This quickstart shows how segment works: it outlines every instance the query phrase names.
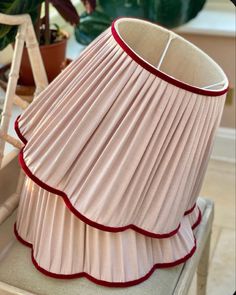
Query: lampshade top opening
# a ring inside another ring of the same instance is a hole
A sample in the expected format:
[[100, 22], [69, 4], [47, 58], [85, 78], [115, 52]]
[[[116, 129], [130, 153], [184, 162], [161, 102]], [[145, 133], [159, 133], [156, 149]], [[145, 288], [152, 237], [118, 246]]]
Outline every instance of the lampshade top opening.
[[186, 88], [189, 86], [198, 89], [206, 94], [217, 92], [216, 93], [227, 91], [228, 85], [228, 81], [225, 74], [216, 62], [213, 61], [208, 55], [186, 40], [173, 32], [150, 22], [138, 19], [128, 18], [121, 18], [114, 21], [113, 26], [113, 33], [117, 34], [124, 46], [131, 52], [133, 57], [141, 60], [143, 66], [150, 69], [151, 66], [151, 71], [162, 77], [166, 80], [173, 80], [174, 84], [179, 84], [179, 86], [188, 86], [181, 88]]

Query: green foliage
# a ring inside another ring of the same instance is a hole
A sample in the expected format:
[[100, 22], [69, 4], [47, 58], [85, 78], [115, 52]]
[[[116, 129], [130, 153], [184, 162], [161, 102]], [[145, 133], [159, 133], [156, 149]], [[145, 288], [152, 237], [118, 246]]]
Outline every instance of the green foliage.
[[[86, 11], [79, 17], [78, 13], [70, 0], [48, 0], [58, 11], [65, 20], [76, 26], [75, 29], [75, 35], [76, 39], [79, 43], [87, 45], [93, 40], [110, 25], [112, 20], [119, 16], [129, 16], [145, 18], [164, 26], [170, 28], [176, 27], [185, 23], [195, 17], [202, 8], [206, 0], [100, 0], [96, 2], [99, 4], [95, 10], [96, 0], [82, 0], [86, 7]], [[37, 19], [37, 6], [45, 0], [0, 0], [0, 13], [15, 15], [16, 14], [28, 13], [31, 15], [33, 22]], [[17, 31], [17, 26], [12, 26], [0, 25], [0, 50], [4, 48], [10, 43], [14, 42]]]
[[198, 13], [203, 7], [206, 1], [207, 0], [201, 0], [195, 1], [197, 0], [191, 0], [190, 3], [189, 7], [188, 5], [187, 16], [187, 21], [188, 21], [195, 17]]
[[185, 6], [188, 6], [188, 2], [190, 1], [182, 0], [150, 0], [150, 4], [151, 6], [149, 9], [149, 16], [150, 20], [155, 21], [159, 24], [165, 27], [170, 28], [176, 27], [182, 24], [185, 17]]
[[[17, 0], [1, 0], [0, 3], [0, 13], [8, 14], [10, 15], [14, 15], [26, 13], [30, 14], [33, 22], [36, 20], [37, 16], [37, 11], [38, 5], [44, 0], [33, 0], [29, 1]], [[0, 50], [4, 49], [7, 45], [13, 42], [14, 42], [17, 31], [17, 26], [12, 26], [0, 24]]]
[[76, 9], [71, 1], [72, 0], [49, 0], [49, 4], [50, 2], [57, 10], [60, 15], [68, 22], [72, 25], [77, 25], [79, 22], [80, 18], [78, 14]]
[[207, 0], [98, 0], [96, 10], [89, 14], [85, 13], [81, 16], [81, 24], [77, 25], [75, 32], [76, 39], [79, 43], [88, 44], [107, 28], [113, 19], [122, 16], [144, 18], [168, 28], [175, 28], [187, 22], [196, 16], [203, 7], [206, 1]]
[[[23, 14], [30, 14], [33, 22], [34, 23], [37, 18], [40, 17], [39, 13], [38, 8], [41, 3], [46, 0], [0, 0], [0, 13], [12, 15]], [[61, 16], [67, 21], [74, 25], [79, 24], [79, 16], [76, 9], [72, 4], [71, 0], [48, 0], [48, 2], [52, 4], [58, 11]], [[0, 51], [4, 48], [10, 43], [14, 42], [17, 31], [17, 26], [0, 25]], [[47, 19], [49, 16], [47, 14]]]
[[80, 17], [80, 24], [75, 27], [75, 37], [77, 41], [78, 42], [84, 45], [87, 45], [91, 42], [102, 32], [107, 28], [109, 27], [111, 23], [111, 19], [106, 15], [104, 13], [97, 11], [92, 12], [94, 13], [89, 14], [86, 12], [82, 13]]

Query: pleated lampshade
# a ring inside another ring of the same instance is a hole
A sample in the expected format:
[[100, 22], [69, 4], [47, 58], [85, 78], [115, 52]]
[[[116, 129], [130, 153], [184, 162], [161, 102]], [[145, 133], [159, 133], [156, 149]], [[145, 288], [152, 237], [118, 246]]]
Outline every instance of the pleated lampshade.
[[32, 259], [36, 267], [47, 275], [60, 278], [75, 278], [84, 276], [99, 284], [118, 287], [134, 285], [147, 279], [156, 268], [170, 267], [186, 261], [194, 252], [196, 248], [194, 229], [201, 221], [201, 212], [195, 204], [201, 187], [211, 150], [214, 136], [220, 121], [228, 85], [227, 78], [219, 66], [203, 52], [176, 34], [146, 21], [129, 18], [120, 18], [113, 22], [112, 26], [101, 35], [47, 87], [16, 121], [16, 132], [25, 145], [19, 155], [20, 163], [26, 175], [19, 206], [15, 232], [18, 239], [32, 248]]

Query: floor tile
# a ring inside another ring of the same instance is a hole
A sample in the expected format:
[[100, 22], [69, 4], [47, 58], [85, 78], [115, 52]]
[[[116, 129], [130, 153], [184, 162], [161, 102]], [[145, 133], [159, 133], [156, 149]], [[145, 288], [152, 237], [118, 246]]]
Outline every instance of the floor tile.
[[[215, 215], [211, 241], [210, 260], [207, 295], [232, 295], [235, 290], [235, 165], [231, 163], [221, 162], [222, 161], [210, 160], [201, 191], [201, 195], [213, 200], [215, 204]], [[195, 275], [189, 291], [188, 295], [196, 295], [196, 275]]]
[[211, 237], [210, 252], [210, 264], [211, 262], [215, 252], [215, 250], [219, 241], [220, 234], [222, 230], [221, 228], [217, 226], [213, 226]]
[[235, 247], [233, 246], [235, 243], [235, 231], [228, 229], [223, 229], [220, 234], [219, 240], [216, 247], [209, 270], [208, 282], [207, 295], [232, 295], [234, 292], [236, 287], [235, 286]]
[[219, 162], [215, 161], [211, 161], [208, 168], [203, 185], [201, 192], [201, 196], [207, 197], [213, 200], [215, 204], [215, 215], [214, 224], [220, 227], [224, 227], [228, 228], [235, 229], [235, 168], [234, 164], [224, 163]]

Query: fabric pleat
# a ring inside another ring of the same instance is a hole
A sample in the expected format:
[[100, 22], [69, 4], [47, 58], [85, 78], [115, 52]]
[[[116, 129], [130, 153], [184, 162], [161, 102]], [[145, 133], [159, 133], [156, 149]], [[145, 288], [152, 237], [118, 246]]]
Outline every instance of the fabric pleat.
[[69, 211], [60, 196], [54, 195], [41, 188], [30, 179], [26, 177], [19, 206], [16, 230], [21, 239], [32, 245], [35, 264], [45, 271], [52, 274], [56, 274], [60, 277], [80, 277], [82, 273], [86, 273], [99, 282], [104, 281], [111, 284], [117, 283], [119, 284], [128, 283], [132, 286], [132, 281], [141, 280], [155, 267], [160, 268], [170, 264], [178, 264], [178, 261], [189, 255], [192, 255], [195, 249], [195, 241], [192, 228], [196, 226], [200, 220], [200, 212], [197, 207], [189, 214], [182, 218], [180, 228], [177, 234], [172, 237], [164, 239], [151, 238], [136, 232], [130, 229], [126, 231], [115, 233], [107, 232], [99, 230], [84, 223]]
[[194, 205], [199, 190], [195, 185], [201, 167], [201, 163], [210, 153], [210, 146], [205, 141], [212, 142], [215, 126], [217, 126], [224, 103], [223, 96], [212, 97], [195, 94], [177, 87], [157, 77], [140, 66], [126, 54], [115, 40], [108, 29], [95, 43], [84, 52], [81, 58], [71, 64], [39, 97], [24, 113], [18, 121], [19, 130], [27, 142], [22, 154], [22, 160], [32, 174], [48, 187], [55, 188], [65, 196], [70, 207], [87, 223], [98, 228], [110, 231], [120, 231], [133, 225], [136, 230], [157, 235], [163, 235], [175, 232], [184, 213]]
[[[32, 248], [32, 258], [36, 267], [47, 275], [60, 278], [75, 278], [84, 276], [97, 283], [109, 286], [131, 286], [147, 279], [156, 268], [173, 266], [185, 261], [194, 253], [196, 246], [193, 230], [200, 222], [201, 214], [196, 202], [201, 187], [224, 106], [228, 82], [222, 70], [207, 56], [188, 42], [169, 31], [141, 20], [126, 19], [118, 20], [83, 51], [80, 57], [72, 62], [33, 102], [15, 122], [15, 129], [24, 146], [19, 155], [20, 164], [26, 175], [22, 191], [15, 230], [18, 239]], [[182, 55], [183, 65], [179, 66], [173, 55], [170, 36], [179, 47], [178, 56]], [[140, 25], [145, 33], [144, 40], [158, 40], [154, 47], [143, 44], [138, 29]], [[158, 67], [165, 45], [166, 41], [170, 49], [163, 64]], [[186, 68], [187, 79], [181, 71], [188, 61], [190, 66]], [[207, 73], [204, 77], [204, 65]]]

